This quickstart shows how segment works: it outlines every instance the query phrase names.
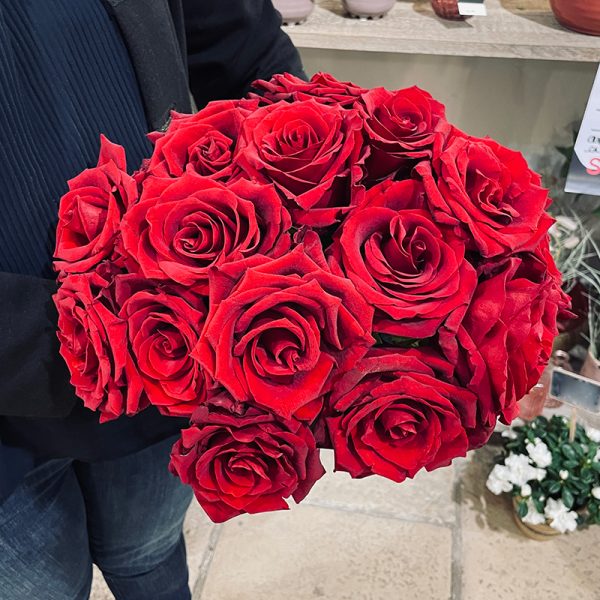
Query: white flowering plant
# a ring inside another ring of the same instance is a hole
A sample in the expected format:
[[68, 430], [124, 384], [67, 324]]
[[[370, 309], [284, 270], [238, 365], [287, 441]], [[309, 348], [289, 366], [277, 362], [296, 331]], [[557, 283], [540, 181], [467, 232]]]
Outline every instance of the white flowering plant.
[[600, 431], [580, 425], [576, 426], [574, 438], [570, 440], [570, 422], [563, 417], [555, 415], [549, 419], [541, 416], [523, 425], [515, 426], [503, 432], [503, 452], [497, 459], [487, 481], [487, 487], [493, 494], [509, 493], [516, 499], [518, 515], [523, 522], [535, 525], [545, 524], [562, 533], [571, 532], [581, 525], [600, 524]]

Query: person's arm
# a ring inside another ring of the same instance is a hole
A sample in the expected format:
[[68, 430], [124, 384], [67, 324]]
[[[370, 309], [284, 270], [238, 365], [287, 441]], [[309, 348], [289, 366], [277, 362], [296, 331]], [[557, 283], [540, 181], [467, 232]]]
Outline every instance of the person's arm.
[[187, 41], [190, 87], [198, 107], [202, 107], [211, 100], [241, 97], [248, 92], [251, 83], [257, 79], [269, 79], [276, 73], [289, 72], [300, 77], [305, 77], [300, 57], [288, 36], [281, 29], [281, 17], [269, 0], [183, 0], [184, 17]]

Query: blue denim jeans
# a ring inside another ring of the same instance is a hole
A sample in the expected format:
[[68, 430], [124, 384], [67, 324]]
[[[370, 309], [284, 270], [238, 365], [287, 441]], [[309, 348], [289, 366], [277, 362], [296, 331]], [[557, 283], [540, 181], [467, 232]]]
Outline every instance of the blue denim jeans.
[[89, 598], [92, 576], [92, 563], [98, 565], [117, 600], [190, 600], [185, 545], [182, 534], [183, 519], [192, 497], [192, 492], [168, 472], [169, 450], [175, 439], [171, 438], [135, 454], [105, 462], [85, 463], [64, 459], [51, 460], [32, 470], [18, 488], [0, 504], [0, 600], [77, 600]]

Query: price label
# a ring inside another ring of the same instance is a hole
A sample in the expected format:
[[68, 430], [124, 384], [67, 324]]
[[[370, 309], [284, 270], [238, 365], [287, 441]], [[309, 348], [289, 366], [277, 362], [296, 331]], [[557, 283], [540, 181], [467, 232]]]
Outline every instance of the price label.
[[487, 12], [486, 8], [484, 4], [484, 0], [458, 0], [458, 8], [460, 15], [467, 16], [487, 16]]
[[566, 192], [600, 195], [600, 68], [596, 75], [575, 145], [574, 151], [565, 188]]

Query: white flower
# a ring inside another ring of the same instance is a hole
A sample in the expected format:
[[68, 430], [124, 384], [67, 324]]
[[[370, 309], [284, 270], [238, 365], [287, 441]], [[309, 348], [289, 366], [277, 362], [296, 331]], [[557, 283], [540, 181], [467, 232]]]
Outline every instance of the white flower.
[[600, 500], [600, 486], [595, 486], [591, 491], [592, 495], [595, 499]]
[[526, 446], [527, 452], [534, 463], [541, 468], [547, 468], [552, 462], [552, 454], [545, 443], [538, 439], [537, 437], [535, 445], [529, 442]]
[[520, 491], [520, 495], [524, 498], [531, 496], [532, 490], [530, 485], [529, 484], [525, 484], [521, 487]]
[[577, 527], [577, 513], [574, 511], [569, 511], [561, 500], [548, 499], [545, 508], [545, 516], [550, 522], [551, 527], [562, 533], [575, 531]]
[[509, 469], [503, 465], [495, 465], [488, 478], [485, 486], [495, 495], [512, 491], [513, 486], [509, 479]]
[[537, 511], [537, 510], [531, 499], [528, 499], [527, 502], [528, 512], [521, 520], [526, 523], [534, 525], [545, 524], [546, 520], [545, 516]]
[[568, 479], [569, 475], [569, 472], [566, 470], [560, 470], [559, 473], [559, 478], [560, 476], [561, 480], [565, 480]]
[[516, 432], [512, 429], [509, 428], [502, 431], [501, 436], [506, 439], [513, 440], [517, 438], [518, 436]]
[[600, 462], [600, 448], [599, 448], [596, 453], [595, 457], [594, 458], [594, 462]]
[[532, 480], [540, 480], [544, 478], [546, 474], [545, 470], [536, 468], [530, 464], [530, 460], [528, 456], [521, 454], [510, 454], [505, 460], [505, 464], [509, 470], [509, 480], [515, 485], [520, 487]]
[[590, 440], [596, 443], [600, 443], [600, 430], [590, 427], [586, 427], [585, 431]]

